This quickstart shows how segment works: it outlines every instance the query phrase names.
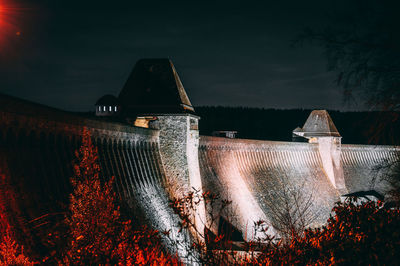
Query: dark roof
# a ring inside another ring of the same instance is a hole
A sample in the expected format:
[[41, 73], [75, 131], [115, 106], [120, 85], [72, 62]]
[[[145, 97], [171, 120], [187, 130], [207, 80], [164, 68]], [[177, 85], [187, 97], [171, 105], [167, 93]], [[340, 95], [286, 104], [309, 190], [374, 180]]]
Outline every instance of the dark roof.
[[168, 113], [190, 113], [194, 114], [194, 109], [187, 95], [173, 64], [169, 59], [141, 59], [135, 65], [131, 74], [119, 95], [119, 100], [121, 105], [128, 114], [145, 114]]
[[329, 114], [326, 110], [313, 110], [304, 125], [301, 132], [304, 132], [304, 137], [321, 137], [328, 136], [341, 137]]
[[95, 104], [97, 106], [102, 105], [108, 106], [112, 106], [119, 105], [119, 101], [118, 100], [115, 96], [108, 94], [103, 96], [99, 99], [97, 101]]

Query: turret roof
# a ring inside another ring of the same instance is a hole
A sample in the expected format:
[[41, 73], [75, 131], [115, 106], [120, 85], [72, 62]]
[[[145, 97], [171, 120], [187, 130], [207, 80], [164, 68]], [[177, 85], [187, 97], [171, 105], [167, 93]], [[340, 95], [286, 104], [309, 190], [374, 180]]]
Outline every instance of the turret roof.
[[119, 95], [119, 101], [128, 113], [136, 114], [173, 113], [194, 113], [194, 109], [188, 97], [172, 62], [168, 59], [141, 59], [136, 64], [131, 74]]
[[108, 94], [103, 96], [100, 99], [99, 98], [95, 104], [96, 106], [103, 105], [108, 105], [112, 106], [119, 105], [118, 100], [115, 96]]
[[302, 132], [304, 132], [304, 137], [322, 137], [326, 136], [341, 137], [329, 114], [326, 110], [315, 110], [313, 111], [312, 111], [304, 125], [302, 129]]

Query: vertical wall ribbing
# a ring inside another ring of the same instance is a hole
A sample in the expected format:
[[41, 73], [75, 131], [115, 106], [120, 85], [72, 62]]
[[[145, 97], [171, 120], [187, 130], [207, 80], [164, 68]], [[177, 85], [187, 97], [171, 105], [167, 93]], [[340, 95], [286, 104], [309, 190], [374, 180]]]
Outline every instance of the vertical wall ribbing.
[[116, 163], [119, 170], [119, 174], [121, 186], [122, 186], [125, 198], [130, 196], [129, 190], [129, 186], [128, 182], [127, 177], [128, 176], [126, 167], [124, 164], [124, 158], [122, 152], [122, 148], [121, 141], [117, 140], [119, 141], [116, 141], [114, 149], [116, 158]]
[[143, 142], [145, 143], [142, 143], [140, 151], [143, 157], [143, 163], [146, 175], [147, 180], [149, 185], [154, 185], [153, 183], [152, 176], [149, 165], [149, 158], [148, 158], [146, 150], [147, 150], [147, 142]]
[[151, 143], [148, 142], [146, 145], [145, 152], [147, 156], [147, 160], [149, 167], [151, 179], [151, 181], [153, 185], [157, 184], [157, 174], [155, 170], [154, 163], [154, 162], [151, 155]]
[[114, 183], [117, 190], [117, 193], [121, 196], [123, 196], [123, 192], [121, 186], [119, 182], [118, 173], [117, 167], [115, 163], [115, 159], [113, 149], [113, 141], [111, 138], [108, 142], [107, 140], [107, 156], [109, 163], [112, 175], [115, 179], [115, 183]]
[[140, 174], [139, 176], [142, 184], [143, 186], [147, 186], [148, 185], [147, 182], [144, 168], [142, 162], [142, 158], [139, 151], [140, 149], [140, 143], [135, 143], [134, 154]]
[[129, 189], [128, 188], [129, 193], [133, 196], [135, 188], [135, 186], [133, 182], [133, 168], [131, 164], [130, 159], [127, 152], [128, 148], [127, 145], [129, 144], [125, 141], [123, 141], [122, 146], [122, 150], [121, 150], [124, 160], [127, 174], [128, 174], [127, 178]]
[[138, 168], [136, 159], [133, 154], [134, 152], [134, 143], [130, 141], [128, 141], [128, 147], [127, 152], [129, 159], [131, 163], [133, 175], [133, 179], [135, 186], [136, 189], [138, 189], [141, 184], [140, 177], [140, 173]]

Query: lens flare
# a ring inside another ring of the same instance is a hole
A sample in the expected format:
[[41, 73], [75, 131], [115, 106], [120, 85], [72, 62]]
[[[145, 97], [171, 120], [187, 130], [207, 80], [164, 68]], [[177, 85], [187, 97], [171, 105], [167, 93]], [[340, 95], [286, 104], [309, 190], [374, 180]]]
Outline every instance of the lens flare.
[[10, 53], [14, 48], [16, 42], [22, 37], [23, 33], [21, 26], [22, 20], [23, 8], [10, 4], [4, 1], [0, 2], [0, 53], [2, 54], [6, 53]]

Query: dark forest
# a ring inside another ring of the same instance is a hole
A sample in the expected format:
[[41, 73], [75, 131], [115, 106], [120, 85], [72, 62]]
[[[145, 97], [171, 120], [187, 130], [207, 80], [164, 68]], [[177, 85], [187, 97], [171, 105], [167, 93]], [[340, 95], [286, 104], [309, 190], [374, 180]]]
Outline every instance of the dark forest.
[[[238, 131], [238, 138], [266, 140], [281, 141], [292, 141], [292, 131], [297, 127], [302, 127], [308, 116], [312, 110], [304, 109], [295, 109], [285, 110], [237, 107], [203, 107], [196, 107], [196, 113], [201, 117], [199, 129], [201, 135], [211, 135], [213, 131], [224, 130], [233, 130]], [[347, 144], [370, 144], [391, 145], [400, 144], [400, 139], [395, 137], [399, 135], [400, 131], [399, 112], [352, 112], [328, 111], [342, 137], [342, 143]], [[381, 126], [383, 120], [389, 120], [393, 123], [384, 123], [386, 126]]]

